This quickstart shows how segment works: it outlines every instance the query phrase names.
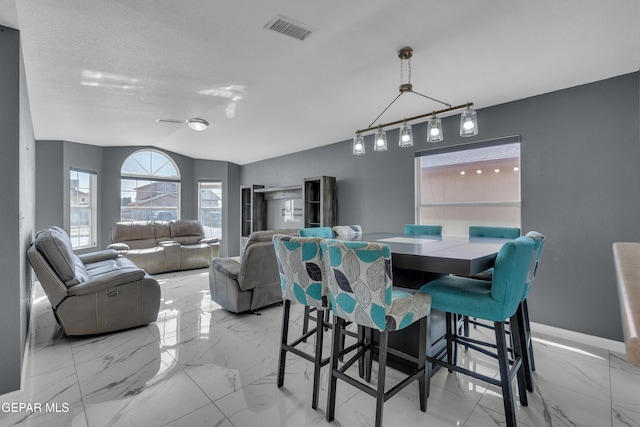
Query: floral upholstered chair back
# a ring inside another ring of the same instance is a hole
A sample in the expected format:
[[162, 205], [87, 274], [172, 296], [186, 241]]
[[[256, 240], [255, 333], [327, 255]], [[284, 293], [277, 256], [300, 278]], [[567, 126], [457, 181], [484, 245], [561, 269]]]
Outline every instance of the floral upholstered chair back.
[[353, 241], [323, 240], [321, 244], [327, 279], [331, 309], [333, 313], [346, 320], [362, 325], [382, 330], [387, 328], [387, 314], [391, 309], [393, 285], [391, 271], [391, 255], [389, 247], [383, 244]]
[[316, 237], [297, 237], [288, 235], [276, 234], [273, 239], [283, 295], [283, 299], [320, 309], [327, 308], [326, 288], [323, 284], [323, 278], [320, 248], [319, 246], [321, 239]]

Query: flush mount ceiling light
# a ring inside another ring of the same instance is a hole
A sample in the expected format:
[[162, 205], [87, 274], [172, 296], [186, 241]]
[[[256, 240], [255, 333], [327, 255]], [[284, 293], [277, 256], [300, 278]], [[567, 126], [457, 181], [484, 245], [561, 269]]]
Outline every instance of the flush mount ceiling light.
[[[356, 135], [353, 140], [353, 155], [365, 155], [364, 138], [362, 134], [375, 130], [374, 151], [384, 151], [388, 148], [385, 127], [401, 124], [399, 131], [399, 139], [398, 143], [400, 147], [409, 147], [413, 145], [413, 137], [412, 126], [408, 122], [431, 116], [427, 128], [427, 141], [435, 143], [443, 140], [443, 132], [441, 119], [436, 115], [465, 108], [461, 115], [460, 130], [460, 136], [465, 137], [477, 135], [478, 131], [476, 112], [471, 108], [472, 102], [456, 106], [444, 102], [415, 91], [411, 83], [411, 59], [414, 51], [409, 46], [399, 50], [398, 55], [400, 59], [400, 77], [401, 83], [399, 87], [400, 92], [391, 102], [369, 125], [366, 129], [360, 129], [356, 131]], [[447, 107], [437, 111], [374, 126], [380, 117], [405, 93], [412, 93], [436, 102]], [[405, 83], [403, 74], [405, 60], [408, 65], [408, 77]]]
[[196, 131], [201, 131], [206, 130], [210, 123], [203, 119], [199, 118], [191, 118], [186, 120], [166, 119], [157, 119], [156, 122], [173, 123], [179, 123], [177, 124], [185, 123], [192, 129]]

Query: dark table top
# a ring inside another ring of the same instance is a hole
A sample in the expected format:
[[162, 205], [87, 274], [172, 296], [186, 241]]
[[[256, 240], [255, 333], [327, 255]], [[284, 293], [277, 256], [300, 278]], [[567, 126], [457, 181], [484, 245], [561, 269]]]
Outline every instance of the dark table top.
[[472, 275], [492, 267], [498, 252], [503, 244], [510, 239], [483, 238], [460, 236], [442, 236], [406, 235], [401, 233], [383, 232], [375, 232], [367, 233], [344, 240], [357, 240], [382, 243], [389, 245], [392, 253], [392, 263], [395, 268], [447, 274]]

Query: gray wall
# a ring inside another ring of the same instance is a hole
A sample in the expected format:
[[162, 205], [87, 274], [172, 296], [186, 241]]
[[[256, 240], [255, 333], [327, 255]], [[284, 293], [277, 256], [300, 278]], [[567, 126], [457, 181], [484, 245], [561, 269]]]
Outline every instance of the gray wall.
[[3, 197], [3, 202], [0, 207], [0, 235], [2, 235], [2, 257], [0, 257], [0, 269], [2, 276], [0, 283], [0, 375], [0, 394], [19, 389], [22, 366], [27, 337], [33, 291], [33, 284], [31, 270], [26, 259], [26, 251], [32, 239], [35, 219], [35, 143], [21, 50], [19, 31], [0, 26], [0, 134], [2, 138], [0, 145], [0, 168], [2, 175], [0, 182], [0, 193]]
[[[437, 146], [455, 145], [521, 133], [522, 230], [539, 230], [548, 237], [539, 273], [529, 299], [531, 319], [535, 322], [615, 340], [623, 340], [611, 246], [614, 241], [640, 241], [640, 195], [637, 190], [640, 179], [640, 94], [639, 73], [633, 73], [606, 80], [496, 106], [478, 110], [479, 136], [470, 139], [458, 137], [459, 117], [455, 116], [443, 119], [445, 141]], [[371, 135], [366, 138], [367, 155], [352, 156], [350, 140], [310, 150], [246, 165], [241, 168], [241, 183], [271, 186], [295, 185], [307, 176], [329, 175], [337, 177], [338, 217], [341, 224], [361, 224], [365, 230], [402, 230], [403, 225], [414, 221], [414, 153], [429, 148], [423, 140], [427, 128], [424, 123], [413, 126], [416, 146], [401, 150], [396, 143], [390, 143], [388, 152], [373, 152]], [[398, 141], [396, 129], [388, 133], [389, 141]]]

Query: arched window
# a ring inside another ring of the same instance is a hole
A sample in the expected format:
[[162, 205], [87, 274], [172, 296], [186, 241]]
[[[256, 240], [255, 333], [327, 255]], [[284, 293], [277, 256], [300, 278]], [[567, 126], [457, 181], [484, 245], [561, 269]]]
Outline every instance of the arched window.
[[168, 220], [180, 218], [180, 174], [177, 166], [171, 158], [160, 151], [147, 149], [134, 152], [124, 161], [121, 170], [121, 220]]

